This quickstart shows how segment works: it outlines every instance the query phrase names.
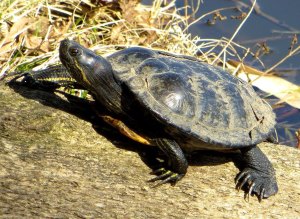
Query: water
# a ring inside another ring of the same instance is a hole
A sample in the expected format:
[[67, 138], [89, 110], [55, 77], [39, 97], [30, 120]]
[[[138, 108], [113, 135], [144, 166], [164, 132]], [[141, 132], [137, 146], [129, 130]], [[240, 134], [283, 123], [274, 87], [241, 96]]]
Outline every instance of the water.
[[[259, 58], [264, 62], [266, 70], [272, 66], [286, 55], [292, 39], [295, 33], [300, 33], [299, 11], [300, 5], [300, 1], [290, 0], [283, 1], [265, 0], [258, 0], [257, 2], [263, 12], [278, 20], [279, 24], [274, 23], [260, 15], [253, 12], [235, 38], [234, 41], [254, 51], [259, 50], [257, 44], [265, 42], [271, 50], [269, 54], [264, 55]], [[198, 35], [202, 38], [213, 38], [218, 39], [222, 37], [230, 38], [242, 20], [235, 19], [231, 19], [231, 16], [238, 16], [242, 13], [232, 9], [230, 10], [221, 11], [222, 16], [228, 17], [223, 21], [216, 21], [216, 25], [207, 25], [207, 19], [212, 20], [213, 16], [211, 15], [200, 21], [189, 28], [189, 32], [194, 36]], [[283, 105], [277, 106], [274, 110], [277, 115], [278, 124], [277, 129], [280, 143], [286, 144], [294, 147], [297, 143], [295, 135], [295, 131], [300, 128], [300, 110], [292, 107], [284, 103]], [[300, 85], [300, 69], [299, 54], [290, 58], [278, 67], [278, 74], [284, 78], [296, 84]], [[236, 5], [234, 1], [224, 0], [204, 0], [204, 4], [201, 4], [200, 9], [195, 16], [196, 19], [206, 13], [217, 9], [230, 7]], [[260, 64], [251, 57], [245, 60], [250, 65], [264, 70]], [[185, 1], [181, 1], [177, 0], [176, 4], [178, 8], [183, 7]], [[277, 100], [272, 97], [267, 100], [271, 103], [275, 103]], [[151, 0], [144, 0], [143, 3], [148, 4], [152, 4]], [[250, 5], [249, 1], [236, 1]], [[249, 8], [242, 8], [243, 12], [248, 12]], [[196, 5], [197, 0], [194, 0], [194, 5]]]

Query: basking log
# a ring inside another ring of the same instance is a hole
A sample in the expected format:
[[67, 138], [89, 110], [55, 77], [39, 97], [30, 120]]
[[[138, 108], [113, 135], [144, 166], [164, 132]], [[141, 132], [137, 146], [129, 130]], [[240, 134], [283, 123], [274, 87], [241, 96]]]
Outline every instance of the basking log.
[[83, 100], [69, 97], [60, 97], [53, 93], [34, 90], [18, 86], [9, 87], [0, 82], [0, 167], [1, 189], [0, 204], [2, 218], [157, 218], [206, 218], [210, 217], [241, 218], [274, 217], [297, 218], [300, 214], [300, 151], [293, 148], [263, 142], [260, 147], [268, 156], [276, 169], [279, 188], [279, 193], [259, 203], [256, 197], [244, 198], [244, 192], [235, 190], [234, 179], [238, 172], [239, 162], [238, 155], [208, 153], [192, 153], [188, 159], [190, 164], [187, 175], [174, 186], [167, 184], [152, 189], [153, 184], [145, 182], [153, 177], [149, 174], [156, 165], [156, 149], [138, 144], [129, 140], [122, 136], [95, 116], [90, 104]]

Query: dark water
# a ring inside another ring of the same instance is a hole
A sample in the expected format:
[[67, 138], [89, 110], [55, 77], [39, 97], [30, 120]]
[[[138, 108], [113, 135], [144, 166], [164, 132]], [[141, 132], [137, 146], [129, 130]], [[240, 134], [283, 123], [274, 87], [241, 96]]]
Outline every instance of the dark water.
[[[253, 12], [235, 38], [234, 41], [256, 52], [259, 48], [258, 44], [265, 43], [270, 49], [270, 53], [259, 57], [264, 62], [266, 70], [272, 66], [285, 56], [288, 52], [291, 41], [295, 33], [300, 33], [300, 1], [294, 0], [279, 1], [269, 0], [258, 0], [257, 2], [261, 10], [273, 19], [278, 21], [277, 23], [269, 20], [263, 16]], [[208, 25], [207, 20], [212, 20], [214, 15], [209, 15], [189, 28], [189, 32], [194, 36], [201, 36], [201, 38], [211, 38], [218, 39], [222, 37], [230, 38], [238, 26], [241, 22], [241, 20], [231, 18], [231, 16], [239, 16], [242, 12], [232, 9], [221, 11], [222, 16], [226, 16], [227, 20], [221, 21], [217, 20], [214, 25]], [[278, 125], [277, 128], [280, 143], [283, 143], [292, 146], [296, 145], [295, 131], [300, 128], [300, 110], [286, 104], [275, 107], [274, 110], [277, 116]], [[300, 53], [288, 59], [284, 63], [277, 67], [277, 73], [284, 78], [296, 84], [300, 85]], [[225, 0], [209, 0], [200, 5], [200, 9], [195, 16], [196, 19], [206, 13], [217, 9], [230, 7], [236, 5], [235, 1]], [[264, 71], [264, 69], [253, 57], [249, 56], [245, 61], [250, 65], [258, 68]], [[177, 0], [176, 4], [178, 8], [183, 7], [185, 1]], [[277, 102], [276, 98], [270, 97], [268, 100], [271, 104]], [[236, 1], [244, 3], [251, 6], [251, 1]], [[152, 4], [153, 1], [147, 0], [142, 1], [147, 4]], [[250, 8], [242, 8], [242, 11], [247, 13]], [[196, 5], [197, 0], [194, 0], [194, 5]], [[192, 0], [187, 1], [191, 4]]]

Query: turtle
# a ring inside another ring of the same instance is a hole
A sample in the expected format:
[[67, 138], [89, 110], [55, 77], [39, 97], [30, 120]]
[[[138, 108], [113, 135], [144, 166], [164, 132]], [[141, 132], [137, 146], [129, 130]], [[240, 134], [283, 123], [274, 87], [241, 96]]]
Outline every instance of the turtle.
[[235, 179], [237, 189], [243, 188], [248, 195], [256, 195], [260, 201], [278, 193], [275, 171], [271, 163], [263, 152], [259, 148], [257, 144], [272, 137], [276, 126], [275, 116], [270, 105], [260, 98], [251, 85], [237, 78], [221, 68], [209, 64], [190, 56], [177, 54], [141, 47], [132, 47], [120, 50], [106, 57], [101, 56], [72, 40], [66, 39], [60, 42], [59, 57], [63, 66], [59, 67], [69, 82], [70, 78], [92, 94], [96, 101], [106, 110], [106, 114], [101, 116], [103, 120], [131, 139], [144, 145], [155, 146], [159, 148], [167, 158], [167, 165], [154, 172], [158, 175], [149, 181], [155, 182], [159, 185], [170, 182], [175, 183], [184, 177], [187, 172], [188, 164], [185, 152], [199, 150], [232, 151], [238, 151], [245, 163], [244, 167]]

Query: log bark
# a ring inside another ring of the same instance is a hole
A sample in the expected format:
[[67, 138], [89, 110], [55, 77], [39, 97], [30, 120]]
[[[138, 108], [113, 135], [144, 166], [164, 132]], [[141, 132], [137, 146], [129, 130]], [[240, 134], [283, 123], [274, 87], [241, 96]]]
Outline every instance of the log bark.
[[239, 162], [235, 155], [212, 153], [208, 152], [191, 154], [188, 158], [190, 164], [187, 175], [174, 186], [167, 184], [152, 189], [153, 184], [145, 182], [153, 177], [150, 173], [157, 163], [154, 156], [156, 149], [140, 145], [125, 138], [97, 118], [86, 101], [63, 97], [63, 99], [52, 93], [34, 90], [18, 86], [7, 86], [1, 81], [0, 86], [0, 180], [0, 210], [3, 218], [212, 218], [300, 218], [300, 151], [286, 146], [263, 143], [259, 146], [267, 155], [276, 170], [279, 189], [279, 193], [259, 203], [256, 197], [244, 198], [244, 192], [235, 190], [234, 179], [238, 171]]

